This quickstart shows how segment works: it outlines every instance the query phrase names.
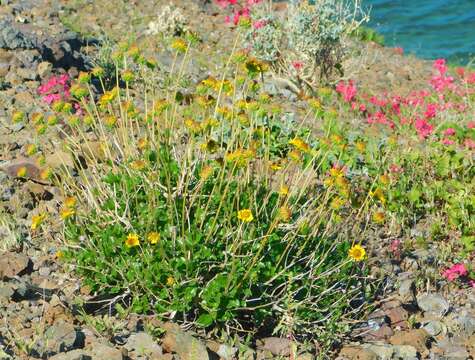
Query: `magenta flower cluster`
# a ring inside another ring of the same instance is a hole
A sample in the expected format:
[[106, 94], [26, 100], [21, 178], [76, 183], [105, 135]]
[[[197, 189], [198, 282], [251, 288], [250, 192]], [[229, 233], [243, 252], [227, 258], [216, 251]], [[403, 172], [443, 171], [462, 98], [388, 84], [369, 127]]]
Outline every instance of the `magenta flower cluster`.
[[38, 93], [43, 96], [43, 101], [50, 105], [54, 102], [62, 100], [67, 100], [70, 96], [70, 78], [68, 74], [64, 74], [62, 75], [54, 76], [49, 79], [46, 83], [41, 85], [38, 89]]

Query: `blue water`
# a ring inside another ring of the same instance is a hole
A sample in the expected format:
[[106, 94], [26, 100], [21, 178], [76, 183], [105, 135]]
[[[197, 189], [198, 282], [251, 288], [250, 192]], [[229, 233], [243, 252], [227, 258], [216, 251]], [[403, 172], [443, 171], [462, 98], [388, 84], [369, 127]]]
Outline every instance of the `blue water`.
[[371, 8], [371, 20], [368, 25], [383, 35], [387, 46], [402, 46], [406, 53], [413, 53], [419, 57], [428, 59], [443, 58], [455, 63], [468, 64], [472, 60], [475, 64], [475, 0], [363, 0], [363, 4], [367, 9]]

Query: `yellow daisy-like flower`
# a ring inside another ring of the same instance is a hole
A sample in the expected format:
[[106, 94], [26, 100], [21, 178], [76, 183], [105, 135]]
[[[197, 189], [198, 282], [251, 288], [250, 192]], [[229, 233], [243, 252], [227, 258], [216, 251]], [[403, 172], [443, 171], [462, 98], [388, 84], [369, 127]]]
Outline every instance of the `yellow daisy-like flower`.
[[374, 222], [380, 224], [384, 222], [385, 220], [385, 214], [383, 212], [379, 211], [373, 214], [372, 218]]
[[139, 236], [138, 235], [134, 233], [129, 233], [125, 241], [125, 245], [128, 249], [129, 248], [141, 245], [140, 244]]
[[64, 205], [68, 208], [73, 208], [75, 207], [77, 203], [77, 199], [75, 197], [71, 196], [67, 197], [66, 197], [64, 201]]
[[27, 175], [27, 168], [25, 166], [21, 166], [23, 167], [18, 168], [17, 173], [16, 172], [17, 177], [23, 178], [24, 177]]
[[356, 143], [355, 146], [358, 151], [362, 153], [366, 150], [366, 144], [364, 142], [360, 141]]
[[284, 196], [288, 195], [289, 191], [289, 187], [286, 185], [282, 185], [279, 190], [279, 195]]
[[373, 191], [370, 191], [370, 196], [371, 196], [378, 199], [382, 204], [385, 204], [386, 200], [386, 199], [383, 192], [381, 188], [378, 188]]
[[158, 243], [160, 239], [160, 234], [156, 232], [152, 232], [148, 234], [147, 238], [150, 244], [154, 245]]
[[214, 170], [213, 169], [211, 166], [206, 166], [202, 168], [199, 175], [201, 180], [204, 181], [205, 181], [212, 175]]
[[361, 245], [357, 244], [350, 248], [349, 253], [348, 251], [348, 256], [355, 261], [360, 261], [364, 260], [365, 256], [366, 256], [366, 252], [364, 248]]
[[274, 171], [277, 171], [282, 169], [282, 165], [281, 164], [277, 162], [274, 162], [270, 164], [270, 169]]
[[297, 162], [301, 161], [301, 154], [299, 150], [294, 149], [288, 153], [289, 158], [294, 161]]
[[253, 221], [254, 218], [252, 213], [250, 209], [244, 209], [239, 211], [238, 212], [238, 216], [237, 214], [238, 219], [244, 222], [249, 222]]
[[43, 169], [40, 173], [40, 179], [43, 180], [48, 180], [51, 176], [52, 174], [51, 169], [47, 168], [45, 169]]
[[146, 138], [142, 138], [138, 140], [137, 145], [140, 150], [145, 150], [143, 149], [147, 148], [148, 144], [148, 140]]
[[278, 218], [283, 221], [285, 222], [289, 222], [291, 218], [292, 214], [290, 208], [287, 206], [283, 206], [279, 208], [278, 213]]
[[35, 230], [41, 225], [44, 220], [46, 216], [45, 214], [40, 214], [32, 216], [31, 225], [31, 230]]
[[300, 138], [295, 138], [291, 140], [290, 139], [289, 143], [299, 150], [303, 152], [309, 152], [310, 150], [310, 146]]
[[28, 144], [25, 149], [26, 154], [29, 156], [30, 156], [34, 155], [37, 151], [37, 146], [34, 144]]
[[390, 177], [386, 174], [384, 174], [380, 176], [380, 182], [384, 185], [388, 185], [390, 182]]
[[166, 281], [167, 286], [173, 286], [175, 283], [175, 279], [171, 276], [169, 276]]
[[139, 160], [132, 161], [130, 165], [132, 169], [139, 171], [140, 171], [146, 168], [147, 164], [144, 160]]
[[75, 215], [75, 209], [65, 208], [60, 211], [60, 216], [62, 220], [65, 220]]
[[185, 52], [187, 48], [187, 44], [183, 39], [177, 38], [179, 39], [175, 39], [170, 46], [178, 52]]

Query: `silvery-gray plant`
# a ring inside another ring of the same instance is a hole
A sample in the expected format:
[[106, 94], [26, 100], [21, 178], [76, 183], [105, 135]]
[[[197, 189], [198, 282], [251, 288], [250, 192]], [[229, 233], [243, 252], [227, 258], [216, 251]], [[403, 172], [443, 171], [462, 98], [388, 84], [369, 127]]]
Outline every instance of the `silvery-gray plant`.
[[258, 9], [254, 15], [257, 19], [253, 22], [261, 22], [262, 26], [251, 27], [247, 34], [247, 42], [253, 56], [270, 64], [275, 75], [289, 80], [296, 86], [292, 87], [299, 90], [312, 90], [324, 79], [328, 78], [340, 64], [345, 53], [344, 38], [362, 23], [368, 19], [361, 9], [360, 0], [291, 0], [284, 14], [261, 15]]

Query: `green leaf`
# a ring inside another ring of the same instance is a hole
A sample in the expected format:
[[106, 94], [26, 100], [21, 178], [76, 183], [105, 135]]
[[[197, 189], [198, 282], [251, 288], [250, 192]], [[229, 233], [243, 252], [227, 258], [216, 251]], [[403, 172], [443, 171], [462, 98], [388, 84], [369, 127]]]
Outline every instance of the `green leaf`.
[[213, 324], [214, 320], [212, 316], [208, 313], [206, 313], [199, 316], [196, 322], [199, 326], [204, 327], [208, 327]]

